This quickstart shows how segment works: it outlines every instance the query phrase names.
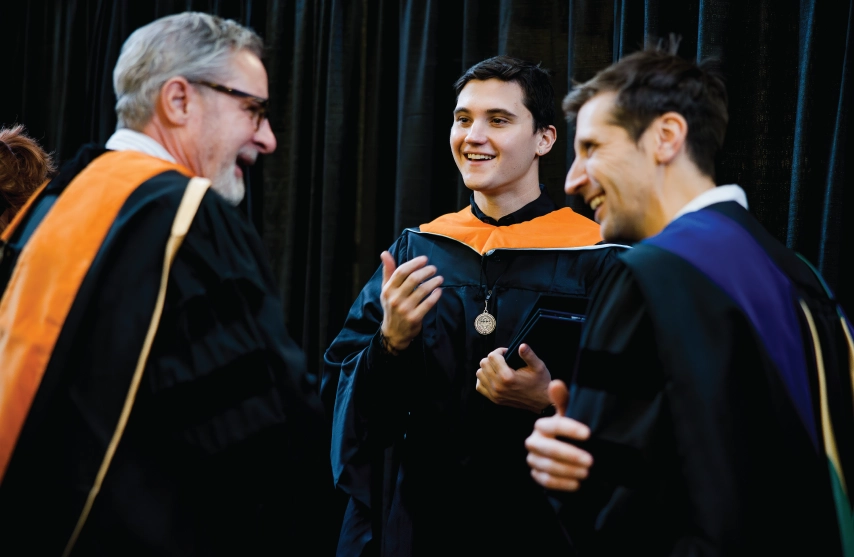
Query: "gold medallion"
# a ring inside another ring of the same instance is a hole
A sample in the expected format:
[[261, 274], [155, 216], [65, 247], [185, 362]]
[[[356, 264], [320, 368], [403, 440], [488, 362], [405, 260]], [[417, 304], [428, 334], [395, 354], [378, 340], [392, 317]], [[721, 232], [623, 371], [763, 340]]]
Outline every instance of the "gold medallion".
[[475, 320], [474, 325], [478, 333], [485, 335], [491, 334], [496, 329], [496, 319], [490, 314], [485, 309], [483, 313], [477, 316]]

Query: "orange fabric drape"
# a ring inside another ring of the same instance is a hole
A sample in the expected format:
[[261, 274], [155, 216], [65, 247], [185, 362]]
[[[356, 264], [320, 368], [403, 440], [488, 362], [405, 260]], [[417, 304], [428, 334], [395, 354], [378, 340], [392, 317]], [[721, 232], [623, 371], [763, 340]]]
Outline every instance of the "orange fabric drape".
[[472, 214], [471, 209], [468, 207], [458, 212], [444, 215], [427, 224], [420, 226], [421, 231], [445, 236], [456, 239], [482, 254], [492, 249], [548, 249], [571, 248], [590, 246], [602, 241], [599, 225], [566, 207], [526, 222], [505, 226], [496, 226], [484, 223]]
[[[97, 158], [70, 182], [23, 249], [0, 303], [0, 482], [4, 475], [26, 418], [69, 310], [93, 261], [122, 206], [139, 185], [157, 175], [170, 170], [175, 170], [189, 177], [191, 173], [181, 166], [137, 152], [122, 151], [106, 153]], [[29, 205], [4, 232], [4, 237], [10, 237]]]

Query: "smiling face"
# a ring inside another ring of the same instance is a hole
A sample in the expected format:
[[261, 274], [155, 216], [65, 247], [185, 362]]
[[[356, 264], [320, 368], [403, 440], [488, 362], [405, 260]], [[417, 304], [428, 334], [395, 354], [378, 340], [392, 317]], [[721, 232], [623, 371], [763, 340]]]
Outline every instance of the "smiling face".
[[538, 158], [550, 150], [554, 140], [554, 128], [535, 132], [532, 114], [524, 105], [522, 88], [516, 82], [507, 82], [496, 79], [472, 80], [465, 85], [458, 96], [450, 138], [450, 144], [453, 156], [467, 187], [488, 197], [528, 190], [539, 192]]
[[[203, 97], [203, 108], [194, 137], [195, 143], [192, 170], [199, 175], [211, 179], [213, 188], [232, 204], [237, 205], [243, 199], [245, 192], [242, 166], [253, 165], [259, 154], [266, 154], [275, 151], [276, 141], [268, 120], [263, 120], [257, 130], [255, 115], [256, 107], [251, 99], [240, 98], [196, 85]], [[222, 81], [222, 85], [262, 98], [268, 98], [267, 75], [260, 58], [245, 50], [234, 54], [230, 68], [230, 77]]]
[[636, 143], [625, 129], [613, 123], [611, 116], [617, 93], [605, 92], [594, 96], [581, 107], [576, 120], [575, 150], [576, 158], [567, 176], [565, 190], [568, 195], [581, 195], [594, 212], [594, 218], [600, 225], [603, 238], [608, 241], [634, 242], [655, 234], [661, 227], [660, 205], [656, 195], [657, 167], [654, 155], [654, 138], [649, 128]]

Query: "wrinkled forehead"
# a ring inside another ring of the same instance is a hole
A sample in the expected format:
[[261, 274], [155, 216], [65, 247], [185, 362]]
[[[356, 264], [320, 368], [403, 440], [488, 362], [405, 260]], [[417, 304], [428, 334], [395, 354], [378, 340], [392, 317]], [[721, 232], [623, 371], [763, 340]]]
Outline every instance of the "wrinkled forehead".
[[243, 49], [231, 55], [225, 67], [227, 76], [224, 85], [235, 88], [260, 98], [265, 99], [269, 97], [267, 72], [260, 58], [249, 50]]

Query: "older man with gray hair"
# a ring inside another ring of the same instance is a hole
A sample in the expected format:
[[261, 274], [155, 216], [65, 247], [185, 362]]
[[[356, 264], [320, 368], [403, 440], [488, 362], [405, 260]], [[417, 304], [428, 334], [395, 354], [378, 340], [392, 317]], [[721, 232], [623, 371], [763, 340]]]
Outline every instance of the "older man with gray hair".
[[276, 140], [266, 116], [268, 88], [260, 37], [233, 21], [199, 13], [185, 13], [160, 19], [134, 32], [124, 44], [114, 74], [119, 126], [103, 150], [85, 146], [63, 171], [41, 190], [3, 233], [0, 251], [0, 531], [4, 545], [32, 555], [238, 555], [283, 554], [294, 546], [318, 555], [335, 540], [317, 534], [327, 524], [322, 514], [331, 491], [326, 434], [319, 402], [306, 378], [303, 354], [287, 335], [282, 304], [259, 238], [248, 219], [235, 207], [244, 196], [243, 168], [276, 148]]

